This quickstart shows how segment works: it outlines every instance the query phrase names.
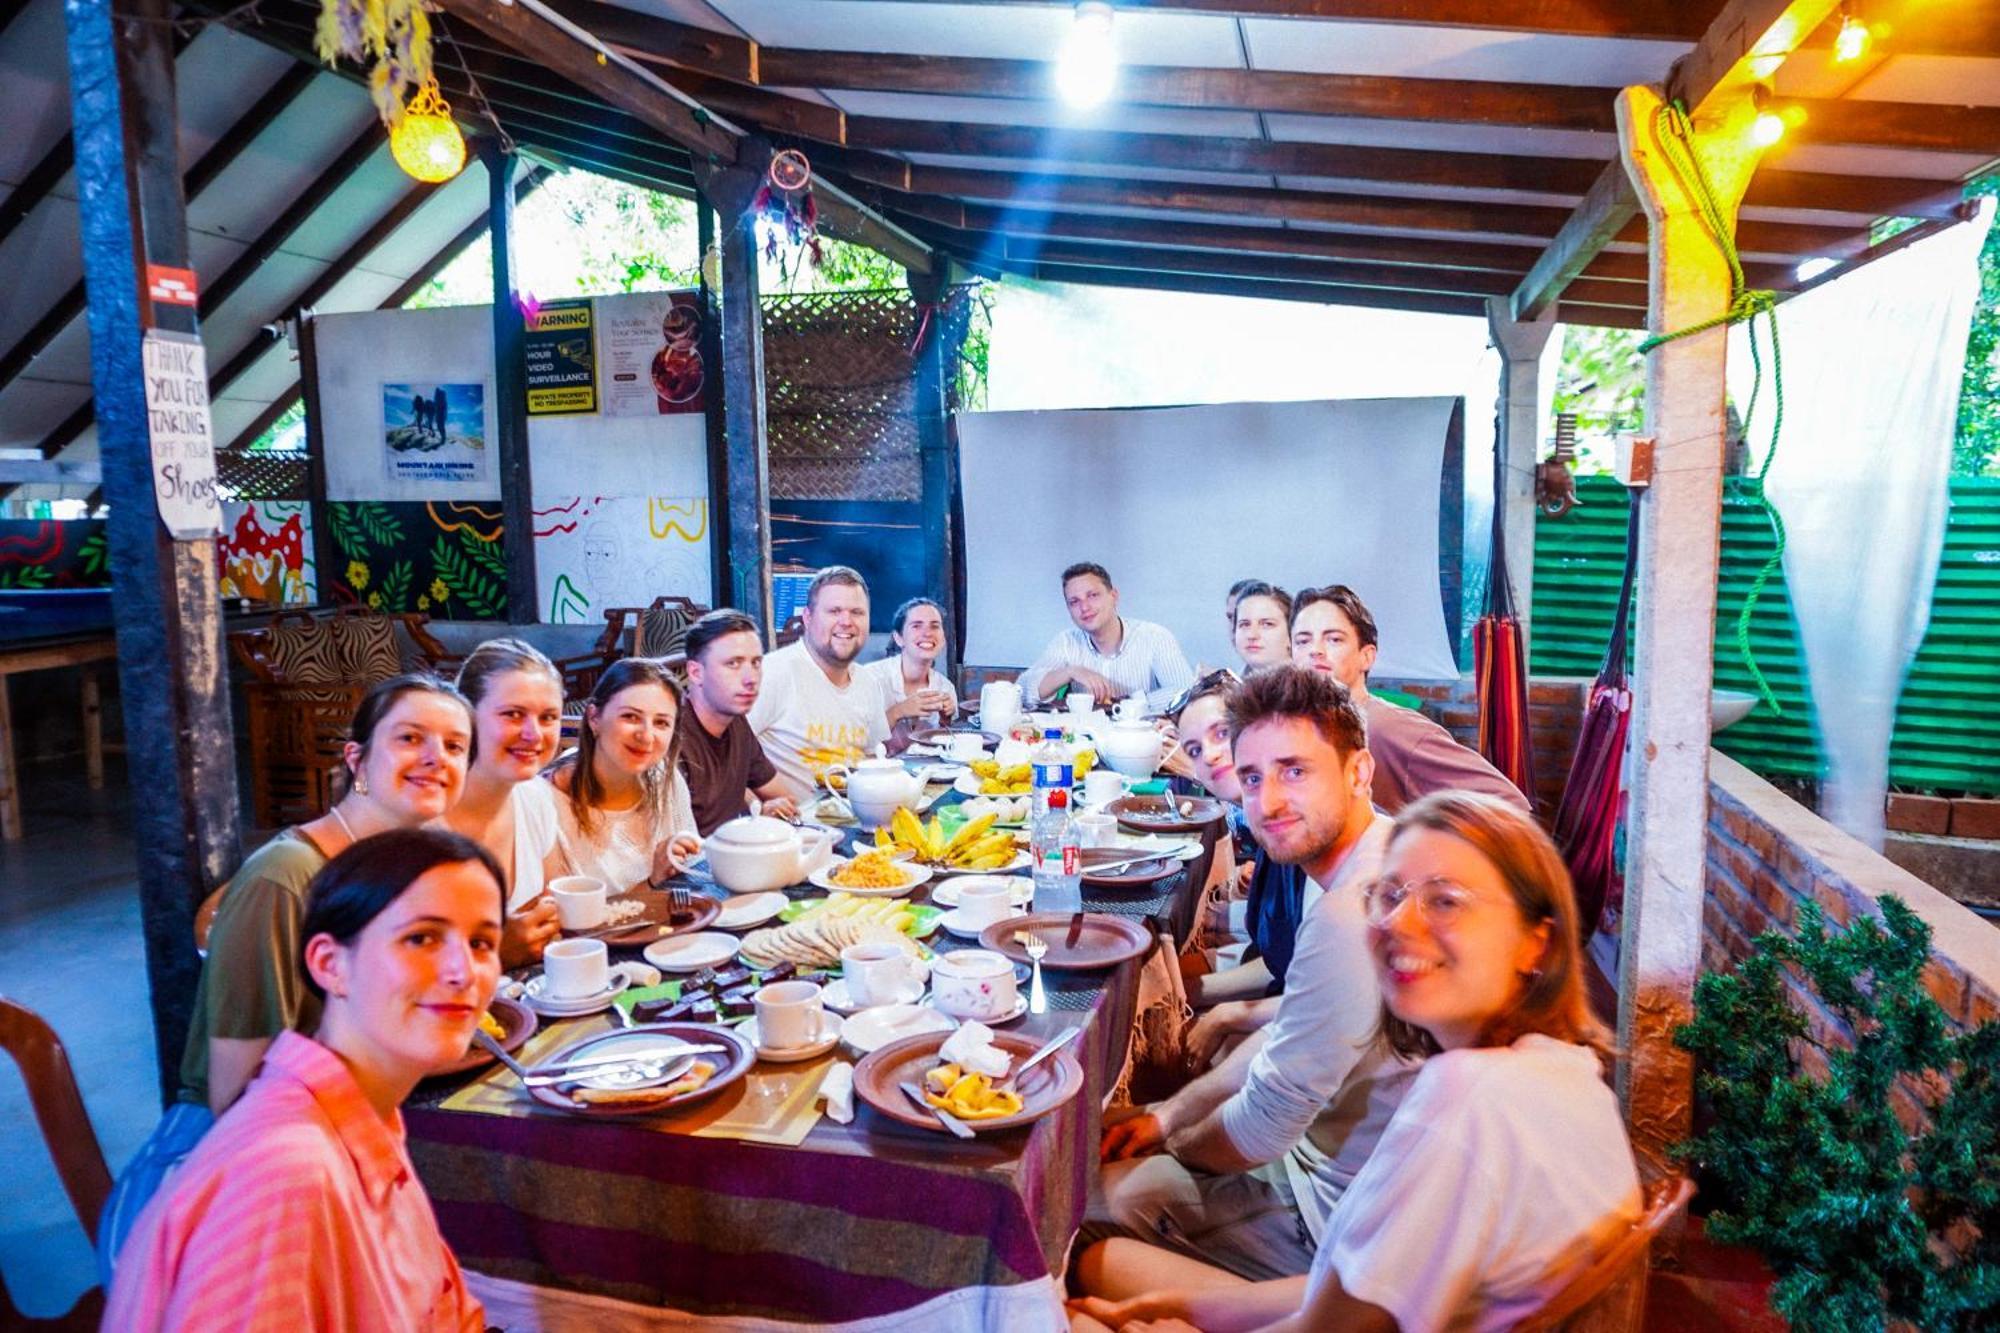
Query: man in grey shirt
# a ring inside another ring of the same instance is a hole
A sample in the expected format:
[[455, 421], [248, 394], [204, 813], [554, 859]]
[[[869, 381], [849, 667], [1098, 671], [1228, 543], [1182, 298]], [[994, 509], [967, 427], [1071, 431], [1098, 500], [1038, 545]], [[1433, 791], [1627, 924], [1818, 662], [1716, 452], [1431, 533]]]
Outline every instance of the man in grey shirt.
[[1528, 812], [1530, 801], [1479, 753], [1458, 743], [1449, 732], [1421, 712], [1382, 700], [1369, 692], [1366, 679], [1377, 655], [1376, 622], [1354, 591], [1342, 584], [1300, 591], [1293, 604], [1291, 629], [1293, 665], [1333, 677], [1345, 686], [1366, 719], [1368, 749], [1374, 760], [1373, 803], [1390, 816], [1422, 795], [1441, 790], [1462, 790], [1495, 796]]
[[1170, 1097], [1106, 1128], [1102, 1198], [1091, 1211], [1102, 1235], [1105, 1223], [1256, 1280], [1307, 1273], [1327, 1214], [1379, 1140], [1414, 1069], [1374, 1041], [1381, 1002], [1368, 949], [1363, 894], [1379, 869], [1390, 824], [1370, 807], [1371, 762], [1360, 713], [1343, 688], [1328, 676], [1275, 666], [1255, 674], [1228, 697], [1233, 753], [1247, 818], [1260, 844], [1278, 862], [1303, 866], [1311, 879], [1299, 940], [1274, 1017], [1213, 1070]]

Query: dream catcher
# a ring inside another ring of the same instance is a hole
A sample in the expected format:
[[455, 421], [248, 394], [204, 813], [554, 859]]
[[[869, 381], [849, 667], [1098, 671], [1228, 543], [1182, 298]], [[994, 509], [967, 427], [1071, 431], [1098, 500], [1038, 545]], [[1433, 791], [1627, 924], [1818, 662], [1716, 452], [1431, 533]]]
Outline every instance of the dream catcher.
[[785, 149], [774, 153], [767, 168], [766, 177], [753, 200], [753, 211], [773, 224], [767, 232], [765, 252], [767, 258], [784, 264], [778, 245], [778, 233], [781, 228], [792, 246], [805, 248], [814, 267], [820, 265], [824, 257], [817, 229], [817, 208], [812, 189], [812, 174], [809, 160], [797, 149]]

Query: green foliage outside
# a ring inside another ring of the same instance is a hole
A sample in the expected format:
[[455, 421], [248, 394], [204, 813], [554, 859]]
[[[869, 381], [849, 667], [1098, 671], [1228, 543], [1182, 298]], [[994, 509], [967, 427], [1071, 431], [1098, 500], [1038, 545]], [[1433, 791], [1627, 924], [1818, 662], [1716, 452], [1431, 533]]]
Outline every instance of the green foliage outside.
[[[1757, 1249], [1777, 1274], [1771, 1305], [1801, 1333], [1853, 1333], [1884, 1328], [1891, 1318], [1934, 1333], [1993, 1328], [2000, 1314], [2000, 1024], [1989, 1022], [1969, 1034], [1954, 1030], [1923, 984], [1931, 931], [1899, 898], [1883, 897], [1881, 924], [1868, 917], [1830, 934], [1815, 903], [1802, 904], [1796, 939], [1772, 930], [1758, 937], [1753, 955], [1733, 973], [1705, 973], [1696, 985], [1694, 1021], [1678, 1030], [1675, 1041], [1698, 1058], [1697, 1090], [1713, 1117], [1706, 1129], [1676, 1150], [1702, 1173], [1710, 1239]], [[1821, 1043], [1786, 993], [1786, 973], [1802, 978], [1853, 1037], [1852, 1048]], [[1899, 1120], [1890, 1097], [1897, 1087], [1919, 1088], [1926, 1122], [1912, 1132]], [[1816, 1049], [1826, 1062], [1824, 1076], [1802, 1070], [1794, 1048]]]
[[[1564, 327], [1561, 359], [1554, 396], [1555, 412], [1577, 411], [1579, 436], [1610, 438], [1622, 431], [1639, 430], [1643, 419], [1644, 363], [1636, 348], [1645, 335], [1638, 331], [1572, 325]], [[1953, 457], [1953, 476], [2000, 476], [2000, 225], [1990, 232], [1980, 258], [1981, 292], [1968, 341]], [[2000, 173], [1992, 173], [1967, 186], [1967, 197], [2000, 196]], [[1886, 219], [1870, 236], [1876, 243], [1913, 224], [1913, 219]], [[1608, 471], [1608, 458], [1593, 450], [1578, 469], [1585, 472]], [[1782, 332], [1783, 306], [1778, 317]]]

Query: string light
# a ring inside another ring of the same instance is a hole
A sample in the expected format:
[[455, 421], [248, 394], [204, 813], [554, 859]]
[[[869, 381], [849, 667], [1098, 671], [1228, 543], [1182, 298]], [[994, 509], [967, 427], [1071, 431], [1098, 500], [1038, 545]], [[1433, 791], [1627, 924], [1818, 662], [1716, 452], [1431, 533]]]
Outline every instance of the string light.
[[1079, 0], [1075, 7], [1072, 27], [1060, 54], [1056, 71], [1056, 84], [1065, 101], [1077, 108], [1094, 107], [1108, 98], [1116, 82], [1118, 59], [1112, 31], [1113, 11], [1109, 0]]
[[1837, 63], [1847, 63], [1860, 59], [1866, 52], [1870, 44], [1870, 35], [1868, 27], [1843, 7], [1841, 23], [1834, 42], [1834, 58]]
[[393, 158], [407, 174], [420, 181], [434, 183], [450, 180], [462, 170], [466, 159], [466, 144], [434, 79], [428, 81], [407, 106], [403, 118], [389, 134]]

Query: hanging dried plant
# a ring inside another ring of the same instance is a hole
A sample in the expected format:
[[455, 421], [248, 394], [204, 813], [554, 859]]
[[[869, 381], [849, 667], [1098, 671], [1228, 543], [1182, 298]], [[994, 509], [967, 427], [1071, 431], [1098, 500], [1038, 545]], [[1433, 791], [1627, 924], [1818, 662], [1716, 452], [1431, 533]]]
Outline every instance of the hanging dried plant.
[[369, 68], [369, 91], [384, 124], [393, 129], [402, 121], [408, 92], [427, 83], [432, 75], [431, 22], [422, 0], [322, 0], [315, 33], [315, 51], [329, 66], [342, 56]]

